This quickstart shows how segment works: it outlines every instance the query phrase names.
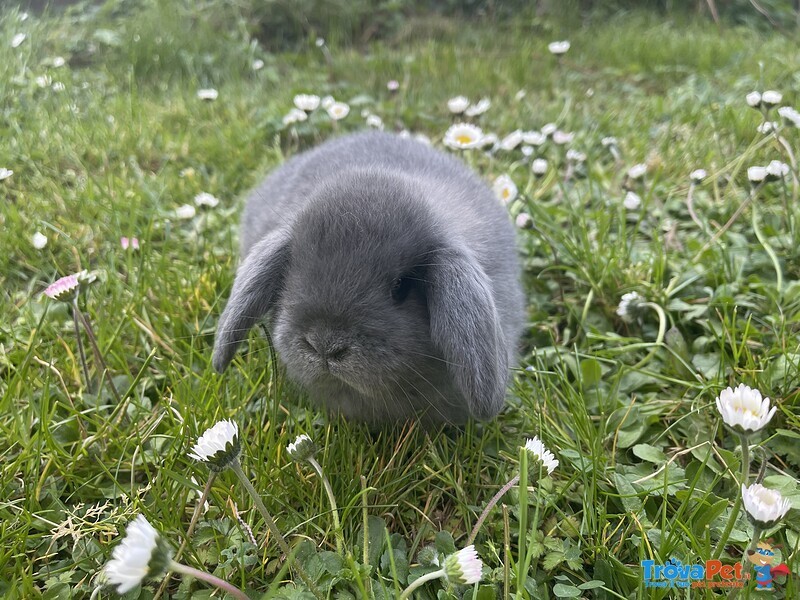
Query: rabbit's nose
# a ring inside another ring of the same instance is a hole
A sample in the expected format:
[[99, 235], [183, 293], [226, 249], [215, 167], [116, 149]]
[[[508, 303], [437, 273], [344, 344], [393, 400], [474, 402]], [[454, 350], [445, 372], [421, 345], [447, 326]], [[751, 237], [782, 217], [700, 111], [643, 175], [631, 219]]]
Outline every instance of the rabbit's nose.
[[349, 346], [336, 336], [317, 333], [312, 333], [305, 334], [304, 340], [311, 350], [322, 358], [326, 363], [330, 361], [335, 362], [342, 359], [349, 352]]

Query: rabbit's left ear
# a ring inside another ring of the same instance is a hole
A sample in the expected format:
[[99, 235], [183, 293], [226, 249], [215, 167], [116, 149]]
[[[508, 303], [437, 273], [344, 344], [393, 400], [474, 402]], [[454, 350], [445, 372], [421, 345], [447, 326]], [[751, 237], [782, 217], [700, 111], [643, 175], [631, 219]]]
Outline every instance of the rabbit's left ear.
[[503, 406], [508, 375], [508, 354], [493, 296], [490, 280], [468, 249], [440, 249], [426, 274], [426, 285], [432, 342], [447, 363], [448, 370], [456, 386], [466, 399], [471, 416], [486, 420], [496, 415]]
[[289, 259], [289, 250], [288, 237], [285, 231], [280, 230], [271, 233], [255, 245], [238, 269], [230, 298], [220, 318], [216, 332], [212, 362], [217, 372], [222, 372], [231, 361], [239, 344], [245, 339], [249, 331], [257, 321], [267, 313], [277, 300]]

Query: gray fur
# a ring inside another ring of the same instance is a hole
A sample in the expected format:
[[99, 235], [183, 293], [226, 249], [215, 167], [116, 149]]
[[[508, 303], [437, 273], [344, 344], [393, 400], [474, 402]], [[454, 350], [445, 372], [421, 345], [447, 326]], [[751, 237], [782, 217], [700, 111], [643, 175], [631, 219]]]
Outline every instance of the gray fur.
[[524, 306], [513, 229], [506, 211], [486, 185], [459, 161], [418, 142], [383, 133], [371, 132], [340, 137], [294, 157], [270, 175], [249, 197], [242, 219], [241, 238], [243, 260], [217, 330], [213, 361], [216, 370], [223, 371], [255, 322], [266, 315], [274, 344], [290, 378], [307, 388], [315, 401], [350, 418], [380, 422], [419, 417], [429, 421], [461, 423], [471, 416], [485, 420], [496, 415], [503, 405], [510, 364], [514, 361], [524, 319]]

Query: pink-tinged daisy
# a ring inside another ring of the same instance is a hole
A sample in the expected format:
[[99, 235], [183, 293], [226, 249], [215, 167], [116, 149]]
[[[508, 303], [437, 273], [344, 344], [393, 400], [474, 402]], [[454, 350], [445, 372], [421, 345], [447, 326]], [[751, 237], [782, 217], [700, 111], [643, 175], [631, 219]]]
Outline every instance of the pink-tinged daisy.
[[134, 237], [129, 238], [124, 236], [120, 238], [120, 244], [123, 250], [128, 250], [129, 248], [133, 250], [139, 250], [140, 247], [138, 238]]
[[71, 301], [77, 294], [80, 289], [81, 283], [80, 278], [82, 274], [87, 274], [87, 270], [82, 272], [65, 276], [52, 283], [44, 290], [44, 294], [51, 299], [59, 301]]
[[444, 569], [447, 579], [454, 584], [463, 585], [472, 585], [480, 581], [482, 574], [483, 564], [481, 560], [478, 556], [474, 546], [470, 545], [448, 556], [444, 562]]

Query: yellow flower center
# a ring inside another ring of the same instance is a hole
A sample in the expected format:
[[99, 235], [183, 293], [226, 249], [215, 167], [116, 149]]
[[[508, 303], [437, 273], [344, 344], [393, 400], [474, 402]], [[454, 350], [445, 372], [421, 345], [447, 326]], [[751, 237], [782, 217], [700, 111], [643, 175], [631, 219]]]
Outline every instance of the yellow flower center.
[[470, 135], [466, 134], [461, 134], [456, 136], [456, 139], [458, 143], [463, 144], [467, 144], [471, 142], [472, 142], [472, 138]]
[[760, 412], [758, 413], [749, 408], [740, 405], [740, 406], [735, 407], [735, 411], [738, 413], [756, 418], [760, 418]]

